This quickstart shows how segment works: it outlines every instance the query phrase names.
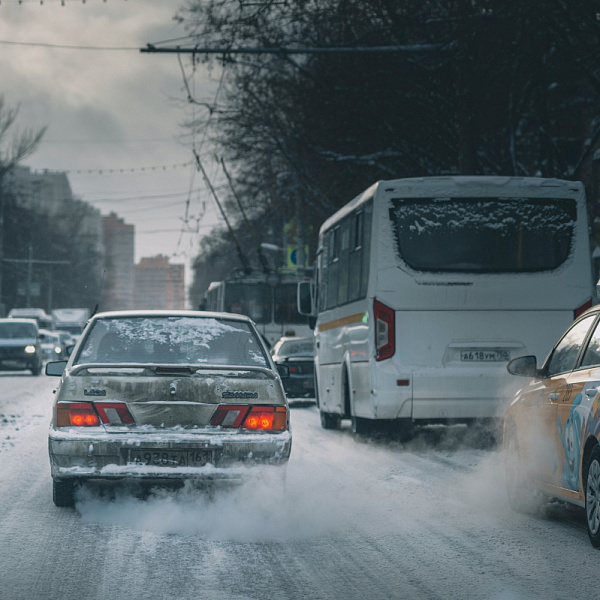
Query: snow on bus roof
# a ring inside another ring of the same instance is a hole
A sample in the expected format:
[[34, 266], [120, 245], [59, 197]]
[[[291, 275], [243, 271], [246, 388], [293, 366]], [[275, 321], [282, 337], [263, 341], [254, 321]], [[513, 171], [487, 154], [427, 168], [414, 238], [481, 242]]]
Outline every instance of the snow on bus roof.
[[494, 195], [499, 193], [497, 189], [510, 186], [512, 190], [510, 195], [523, 194], [528, 190], [537, 189], [536, 196], [543, 196], [540, 190], [548, 187], [548, 196], [555, 197], [557, 187], [561, 188], [571, 197], [582, 194], [584, 187], [581, 182], [551, 178], [533, 177], [487, 176], [461, 176], [438, 176], [407, 178], [377, 181], [325, 220], [320, 229], [321, 234], [341, 219], [372, 198], [380, 188], [389, 193], [399, 192], [410, 193], [412, 197], [449, 194], [457, 195], [457, 187], [462, 188], [465, 194], [479, 194], [490, 193], [490, 186], [494, 191]]

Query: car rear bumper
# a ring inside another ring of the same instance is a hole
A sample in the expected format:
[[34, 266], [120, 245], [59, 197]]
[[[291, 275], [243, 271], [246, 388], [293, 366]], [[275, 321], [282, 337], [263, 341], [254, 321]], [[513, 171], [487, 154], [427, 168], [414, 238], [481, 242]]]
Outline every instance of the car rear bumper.
[[315, 391], [314, 378], [310, 376], [310, 379], [305, 378], [289, 379], [283, 380], [283, 386], [288, 398], [315, 398]]
[[[104, 432], [91, 432], [84, 434], [78, 431], [66, 429], [58, 432], [54, 429], [49, 436], [49, 453], [52, 477], [58, 479], [76, 478], [85, 479], [110, 479], [129, 478], [152, 479], [220, 479], [241, 478], [246, 467], [259, 464], [277, 465], [287, 463], [291, 449], [291, 435], [289, 431], [273, 434], [239, 434], [213, 435], [191, 434], [178, 435], [170, 434], [118, 434], [108, 435]], [[181, 457], [182, 451], [185, 455], [195, 454], [202, 455], [204, 463], [200, 466], [181, 464], [169, 466]], [[149, 452], [158, 464], [147, 464], [133, 461], [131, 457], [141, 452]]]

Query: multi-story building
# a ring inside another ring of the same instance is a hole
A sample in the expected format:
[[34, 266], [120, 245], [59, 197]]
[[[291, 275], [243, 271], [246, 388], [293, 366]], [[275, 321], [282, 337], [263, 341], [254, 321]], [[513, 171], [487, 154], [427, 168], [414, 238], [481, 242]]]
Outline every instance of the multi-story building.
[[[18, 165], [13, 167], [5, 174], [0, 183], [18, 209], [30, 213], [33, 218], [19, 222], [19, 231], [7, 231], [6, 211], [3, 235], [4, 240], [0, 273], [2, 304], [6, 304], [8, 308], [34, 305], [42, 307], [49, 311], [53, 308], [70, 302], [91, 305], [98, 301], [98, 285], [102, 277], [104, 252], [102, 215], [99, 210], [74, 196], [66, 173], [46, 170], [37, 171], [25, 166]], [[14, 238], [25, 240], [25, 244], [12, 245], [5, 243], [10, 232]], [[44, 225], [52, 230], [46, 239]], [[65, 263], [69, 264], [69, 268], [61, 267]], [[29, 223], [32, 231], [26, 231]], [[65, 285], [70, 277], [71, 285]], [[5, 312], [0, 305], [0, 314]]]
[[17, 165], [6, 174], [6, 185], [13, 191], [19, 202], [24, 208], [54, 216], [62, 211], [65, 203], [73, 200], [72, 190], [66, 173], [46, 170], [38, 171], [32, 171], [29, 167]]
[[184, 309], [185, 299], [184, 264], [171, 264], [167, 256], [159, 255], [154, 257], [144, 257], [135, 267], [135, 285], [134, 300], [135, 308], [144, 309]]
[[108, 216], [103, 216], [105, 256], [105, 275], [103, 285], [103, 295], [102, 310], [126, 310], [134, 308], [134, 280], [135, 276], [134, 245], [135, 230], [133, 225], [127, 224], [112, 211]]

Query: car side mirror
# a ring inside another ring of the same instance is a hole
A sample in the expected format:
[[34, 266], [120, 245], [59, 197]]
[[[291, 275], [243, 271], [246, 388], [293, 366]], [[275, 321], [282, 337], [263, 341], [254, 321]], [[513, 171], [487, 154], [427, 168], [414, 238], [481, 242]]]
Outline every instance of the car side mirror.
[[537, 361], [536, 356], [530, 355], [516, 358], [508, 362], [507, 369], [510, 374], [518, 376], [533, 377], [539, 377], [540, 373], [537, 367]]
[[66, 368], [67, 361], [54, 361], [46, 363], [45, 371], [46, 375], [55, 376], [61, 376]]
[[281, 379], [288, 379], [290, 376], [289, 366], [287, 365], [281, 364], [277, 364], [277, 370], [279, 375]]

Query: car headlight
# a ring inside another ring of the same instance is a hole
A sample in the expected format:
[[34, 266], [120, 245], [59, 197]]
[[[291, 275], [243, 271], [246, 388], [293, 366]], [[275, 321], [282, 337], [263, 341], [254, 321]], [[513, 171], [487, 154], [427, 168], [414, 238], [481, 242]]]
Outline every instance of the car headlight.
[[62, 349], [60, 347], [56, 346], [54, 347], [54, 351], [56, 354], [60, 354], [62, 351]]
[[27, 345], [25, 348], [25, 353], [30, 354], [34, 354], [36, 351], [36, 347], [33, 345]]

